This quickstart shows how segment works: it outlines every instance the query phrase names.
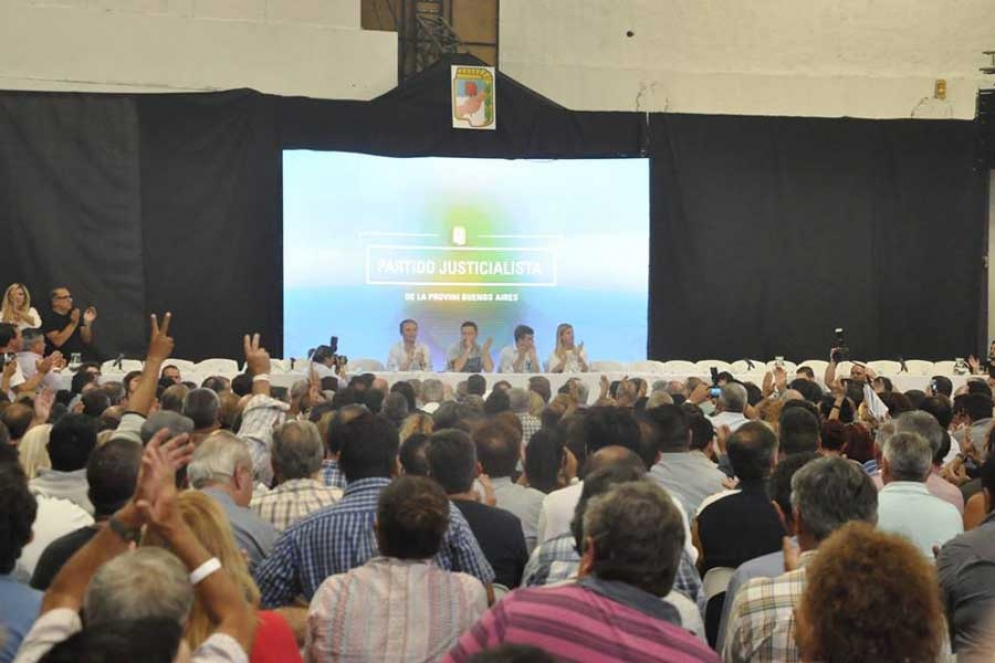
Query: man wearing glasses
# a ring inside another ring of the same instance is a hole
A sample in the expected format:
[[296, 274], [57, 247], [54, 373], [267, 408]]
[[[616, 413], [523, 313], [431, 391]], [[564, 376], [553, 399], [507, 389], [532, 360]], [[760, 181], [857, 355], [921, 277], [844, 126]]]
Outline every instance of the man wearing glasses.
[[72, 294], [67, 287], [57, 287], [50, 292], [52, 313], [46, 316], [42, 329], [47, 340], [49, 351], [59, 350], [66, 358], [71, 358], [73, 353], [80, 353], [85, 360], [92, 353], [91, 348], [94, 336], [92, 326], [97, 317], [97, 312], [94, 306], [88, 306], [82, 314], [78, 308], [74, 308]]

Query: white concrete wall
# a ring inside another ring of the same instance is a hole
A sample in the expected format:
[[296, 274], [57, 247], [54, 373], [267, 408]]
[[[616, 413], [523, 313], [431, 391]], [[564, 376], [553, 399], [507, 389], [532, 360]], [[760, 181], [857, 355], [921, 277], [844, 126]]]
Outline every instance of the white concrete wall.
[[248, 87], [269, 93], [343, 99], [369, 99], [396, 86], [397, 34], [360, 30], [360, 0], [0, 0], [0, 89], [111, 91], [201, 91]]
[[[500, 12], [500, 63], [504, 72], [565, 106], [580, 110], [636, 110], [726, 114], [886, 118], [918, 117], [973, 118], [978, 85], [992, 85], [977, 70], [987, 62], [981, 51], [995, 49], [995, 0], [502, 0]], [[947, 100], [932, 99], [936, 78], [947, 79]]]

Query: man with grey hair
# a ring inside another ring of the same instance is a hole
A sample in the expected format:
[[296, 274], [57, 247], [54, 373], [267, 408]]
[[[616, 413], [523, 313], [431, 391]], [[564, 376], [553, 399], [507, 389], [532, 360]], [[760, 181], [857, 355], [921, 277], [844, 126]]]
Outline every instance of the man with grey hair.
[[192, 487], [201, 491], [216, 500], [226, 513], [239, 546], [247, 556], [250, 566], [253, 567], [271, 554], [279, 534], [272, 524], [260, 518], [255, 512], [248, 508], [253, 494], [253, 462], [245, 443], [228, 431], [217, 431], [205, 439], [196, 449], [188, 469], [188, 478]]
[[272, 457], [273, 471], [277, 485], [273, 490], [253, 496], [249, 505], [262, 519], [271, 523], [281, 533], [292, 524], [315, 510], [337, 503], [342, 496], [342, 490], [326, 486], [318, 478], [321, 471], [325, 453], [324, 445], [317, 427], [309, 421], [290, 421], [278, 428], [273, 435]]
[[673, 405], [673, 398], [668, 392], [662, 389], [658, 389], [651, 392], [646, 402], [645, 409], [648, 410], [659, 407], [663, 405]]
[[[928, 441], [935, 457], [943, 444], [945, 433], [937, 419], [930, 413], [923, 411], [904, 412], [888, 425], [883, 426], [878, 433], [878, 443], [883, 446], [889, 437], [894, 433], [903, 432], [917, 433]], [[964, 496], [960, 489], [942, 477], [933, 465], [925, 483], [927, 490], [933, 495], [951, 504], [962, 514], [964, 510]], [[879, 491], [884, 485], [880, 471], [876, 471], [870, 475]]]
[[540, 419], [534, 416], [529, 412], [530, 398], [530, 392], [524, 389], [516, 387], [508, 390], [507, 393], [511, 412], [515, 414], [521, 422], [523, 430], [523, 444], [527, 446], [531, 439], [533, 434], [541, 429], [542, 423]]
[[120, 620], [123, 614], [133, 619], [156, 617], [173, 619], [179, 623], [184, 624], [193, 605], [194, 595], [187, 573], [181, 561], [174, 555], [163, 548], [149, 546], [136, 549], [134, 553], [116, 557], [101, 567], [91, 579], [83, 599], [83, 610], [89, 626], [97, 626], [104, 622]]
[[785, 538], [785, 574], [772, 578], [756, 578], [743, 585], [735, 596], [727, 596], [725, 601], [734, 601], [723, 643], [723, 660], [727, 662], [753, 662], [798, 661], [800, 657], [795, 640], [795, 609], [800, 602], [807, 583], [807, 568], [817, 553], [819, 545], [834, 532], [850, 521], [861, 521], [874, 524], [878, 517], [878, 494], [869, 478], [859, 465], [838, 457], [824, 457], [808, 462], [795, 473], [791, 480], [791, 503], [793, 527], [798, 543], [798, 550]]
[[963, 532], [963, 522], [960, 513], [950, 504], [930, 494], [925, 484], [932, 470], [933, 451], [929, 441], [919, 434], [912, 432], [898, 432], [884, 440], [881, 464], [881, 477], [884, 485], [879, 495], [879, 529], [905, 536], [911, 540], [928, 559], [934, 559], [933, 549]]
[[[678, 611], [671, 603], [659, 600], [670, 593], [681, 561], [684, 538], [683, 521], [679, 509], [664, 490], [646, 480], [621, 483], [589, 501], [582, 520], [582, 551], [578, 581], [554, 587], [525, 588], [508, 595], [461, 638], [447, 660], [464, 663], [484, 648], [497, 646], [506, 640], [519, 644], [537, 644], [551, 651], [571, 651], [571, 658], [582, 661], [607, 660], [718, 661], [716, 654], [684, 628]], [[638, 633], [640, 637], [618, 637], [618, 633]], [[596, 611], [602, 618], [588, 619]], [[547, 619], [535, 619], [538, 613]]]
[[445, 387], [441, 380], [434, 378], [430, 378], [423, 381], [421, 385], [421, 400], [423, 404], [421, 409], [428, 414], [433, 414], [439, 407], [442, 402], [445, 398]]
[[749, 421], [743, 413], [747, 404], [747, 391], [741, 383], [730, 382], [721, 387], [720, 394], [716, 403], [716, 413], [712, 415], [711, 421], [716, 431], [723, 427], [728, 428], [730, 433], [734, 433], [738, 428]]
[[[24, 329], [21, 335], [21, 350], [17, 355], [17, 362], [26, 381], [32, 380], [39, 372], [39, 364], [44, 361], [45, 343], [45, 338], [40, 329], [30, 329]], [[55, 390], [59, 389], [62, 368], [64, 364], [61, 352], [55, 352], [52, 362], [53, 368], [42, 378], [42, 385], [35, 388], [39, 389], [43, 386]]]

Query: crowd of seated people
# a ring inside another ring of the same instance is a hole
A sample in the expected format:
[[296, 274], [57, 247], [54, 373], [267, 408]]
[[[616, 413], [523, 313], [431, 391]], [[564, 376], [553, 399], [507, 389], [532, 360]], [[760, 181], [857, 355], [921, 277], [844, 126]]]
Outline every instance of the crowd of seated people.
[[[0, 661], [180, 660], [207, 661], [880, 661], [991, 660], [995, 649], [995, 443], [991, 384], [973, 378], [955, 393], [948, 379], [934, 378], [925, 392], [902, 394], [857, 363], [848, 379], [775, 369], [759, 386], [720, 373], [714, 385], [691, 377], [683, 381], [603, 380], [597, 395], [570, 379], [556, 394], [540, 374], [524, 390], [474, 374], [452, 390], [436, 379], [387, 381], [371, 373], [330, 381], [316, 374], [282, 394], [270, 387], [270, 357], [258, 334], [244, 337], [245, 374], [188, 384], [170, 360], [173, 344], [168, 315], [152, 321], [145, 367], [120, 382], [100, 382], [99, 367], [82, 362], [65, 393], [56, 393], [44, 379], [5, 384], [0, 409]], [[16, 350], [22, 337], [15, 323], [0, 323], [0, 340]], [[37, 372], [55, 351], [35, 345]], [[536, 361], [526, 342], [511, 364]]]

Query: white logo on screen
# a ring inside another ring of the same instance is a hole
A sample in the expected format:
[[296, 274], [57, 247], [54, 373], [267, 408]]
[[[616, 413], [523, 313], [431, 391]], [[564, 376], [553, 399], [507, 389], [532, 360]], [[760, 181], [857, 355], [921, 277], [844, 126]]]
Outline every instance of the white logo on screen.
[[466, 231], [465, 227], [461, 226], [454, 226], [452, 230], [452, 244], [460, 246], [465, 246], [467, 241]]

